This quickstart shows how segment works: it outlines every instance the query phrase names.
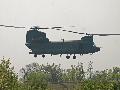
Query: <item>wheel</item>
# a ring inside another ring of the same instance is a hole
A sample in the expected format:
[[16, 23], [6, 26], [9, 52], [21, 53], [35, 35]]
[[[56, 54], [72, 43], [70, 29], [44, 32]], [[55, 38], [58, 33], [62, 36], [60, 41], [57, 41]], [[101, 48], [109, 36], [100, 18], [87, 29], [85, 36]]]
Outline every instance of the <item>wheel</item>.
[[91, 56], [93, 53], [90, 53]]
[[42, 57], [44, 58], [45, 56], [43, 53]]
[[74, 54], [73, 59], [76, 59], [76, 56]]
[[71, 58], [69, 57], [71, 56], [66, 56], [67, 59]]
[[62, 55], [63, 54], [60, 54], [60, 58]]
[[81, 53], [80, 55], [82, 56], [84, 54]]
[[34, 54], [34, 57], [37, 57], [37, 54]]

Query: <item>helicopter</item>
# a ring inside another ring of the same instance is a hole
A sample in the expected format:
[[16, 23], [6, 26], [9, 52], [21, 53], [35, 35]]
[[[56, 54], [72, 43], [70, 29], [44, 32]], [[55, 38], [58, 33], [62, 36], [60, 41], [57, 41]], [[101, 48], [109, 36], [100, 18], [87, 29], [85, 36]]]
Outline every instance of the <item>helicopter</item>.
[[120, 35], [120, 34], [95, 34], [81, 33], [72, 31], [62, 30], [62, 27], [52, 27], [51, 29], [60, 30], [74, 33], [79, 34], [85, 34], [85, 36], [80, 39], [82, 40], [75, 40], [65, 41], [63, 38], [63, 41], [59, 41], [55, 42], [49, 41], [50, 40], [46, 37], [46, 33], [39, 31], [41, 29], [49, 29], [51, 28], [41, 28], [37, 26], [35, 26], [31, 28], [29, 29], [31, 30], [27, 31], [26, 38], [26, 43], [25, 45], [32, 51], [28, 53], [30, 54], [34, 54], [34, 57], [37, 57], [37, 55], [42, 55], [43, 59], [45, 56], [45, 54], [51, 54], [52, 57], [52, 55], [56, 55], [60, 54], [60, 58], [62, 54], [66, 54], [67, 55], [66, 57], [68, 60], [73, 53], [73, 59], [76, 59], [76, 54], [81, 54], [79, 55], [88, 54], [92, 54], [97, 52], [100, 51], [100, 47], [97, 47], [94, 42], [93, 40], [93, 36], [96, 35], [101, 36], [118, 35]]
[[[34, 54], [34, 57], [37, 57], [37, 55], [42, 55], [42, 56], [44, 59], [46, 54], [51, 54], [51, 56], [54, 55], [58, 55], [59, 53], [60, 57], [64, 54], [66, 54], [66, 58], [69, 59], [71, 55], [73, 55], [73, 59], [76, 59], [76, 54], [84, 55], [85, 54], [92, 54], [100, 51], [100, 47], [97, 47], [94, 42], [93, 40], [93, 36], [97, 35], [98, 36], [103, 36], [116, 35], [120, 35], [120, 34], [94, 34], [82, 33], [71, 31], [65, 30], [65, 29], [63, 30], [62, 27], [57, 27], [47, 28], [49, 27], [44, 28], [37, 26], [33, 26], [33, 28], [32, 26], [28, 32], [27, 30], [26, 37], [26, 42], [25, 44], [30, 50], [29, 54]], [[86, 35], [79, 40], [73, 40], [65, 41], [63, 38], [63, 41], [56, 41], [58, 42], [50, 41], [49, 40], [46, 36], [46, 33], [45, 33], [41, 31], [38, 31], [41, 29], [51, 29], [60, 30], [69, 32], [79, 34], [79, 35], [82, 34]], [[26, 28], [24, 27], [8, 26], [4, 25], [0, 25], [1, 26], [7, 27], [22, 28]]]

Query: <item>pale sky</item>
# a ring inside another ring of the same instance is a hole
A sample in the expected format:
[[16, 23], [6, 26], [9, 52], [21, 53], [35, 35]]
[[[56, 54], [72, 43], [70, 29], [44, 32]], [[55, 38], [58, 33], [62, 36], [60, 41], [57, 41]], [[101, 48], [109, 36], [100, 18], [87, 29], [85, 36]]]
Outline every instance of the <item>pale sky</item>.
[[[25, 29], [20, 29], [8, 28], [0, 27], [0, 57], [1, 59], [4, 55], [6, 59], [7, 58], [11, 58], [12, 65], [14, 65], [17, 72], [20, 68], [24, 66], [33, 62], [37, 62], [40, 64], [53, 63], [53, 62], [57, 64], [61, 63], [62, 67], [65, 68], [69, 68], [71, 64], [76, 64], [79, 62], [83, 62], [85, 67], [87, 67], [88, 63], [90, 60], [94, 62], [93, 65], [94, 69], [99, 70], [101, 70], [107, 68], [111, 68], [115, 66], [120, 66], [120, 52], [120, 36], [116, 36], [102, 37], [95, 36], [94, 39], [96, 45], [102, 47], [100, 52], [98, 52], [92, 55], [85, 55], [81, 56], [77, 55], [77, 59], [75, 60], [71, 59], [67, 60], [64, 54], [61, 59], [59, 56], [60, 55], [54, 56], [47, 55], [44, 59], [40, 56], [36, 58], [33, 57], [33, 55], [29, 55], [29, 50], [25, 45], [25, 41], [26, 33], [32, 25], [44, 27], [47, 26], [49, 27], [54, 26], [63, 26], [70, 30], [81, 32], [90, 33], [120, 33], [120, 0], [0, 0], [0, 24], [9, 25], [20, 26], [24, 26], [27, 28]], [[43, 31], [47, 33], [47, 37], [52, 41], [58, 41], [62, 39], [60, 38], [64, 38], [65, 40], [80, 39], [82, 36], [65, 32], [56, 31], [50, 30]], [[74, 28], [68, 28], [68, 26], [72, 26], [77, 26]]]

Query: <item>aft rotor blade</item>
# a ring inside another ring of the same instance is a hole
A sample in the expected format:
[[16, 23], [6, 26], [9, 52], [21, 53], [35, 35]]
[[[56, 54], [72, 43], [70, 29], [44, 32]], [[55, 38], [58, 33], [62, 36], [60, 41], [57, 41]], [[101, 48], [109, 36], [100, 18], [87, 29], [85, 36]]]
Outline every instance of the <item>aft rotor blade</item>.
[[72, 32], [75, 33], [79, 33], [77, 32]]
[[64, 31], [68, 31], [66, 30], [61, 30]]
[[86, 33], [82, 33], [71, 31], [63, 29], [63, 30], [58, 28], [56, 29], [54, 30], [56, 30], [69, 32], [79, 34], [84, 34]]
[[1, 26], [6, 26], [4, 25], [0, 25]]
[[70, 32], [80, 34], [86, 34], [84, 33], [74, 32], [72, 31], [67, 31]]
[[46, 29], [50, 29], [48, 27], [44, 27], [34, 26], [29, 29], [35, 30], [44, 29], [42, 30]]
[[74, 32], [72, 31], [67, 31], [70, 32]]
[[77, 33], [80, 34], [86, 34], [84, 33]]
[[0, 25], [1, 26], [8, 27], [19, 28], [26, 28], [24, 27], [20, 27], [16, 26], [4, 25]]
[[63, 27], [53, 27], [50, 29], [54, 29], [61, 28]]
[[56, 30], [69, 32], [79, 34], [84, 34], [86, 33], [81, 33], [73, 31], [68, 31], [70, 30], [61, 29], [64, 27], [58, 27], [60, 26], [56, 27], [48, 28], [49, 27], [43, 28], [37, 26], [35, 26], [29, 29], [38, 29], [36, 30], [43, 29], [52, 29]]
[[72, 31], [62, 30], [63, 31], [72, 32], [73, 33], [80, 34], [84, 34], [86, 33], [81, 33]]
[[60, 29], [55, 29], [58, 30], [62, 30]]
[[7, 27], [15, 27], [13, 26], [4, 26]]
[[0, 25], [0, 26], [9, 27], [13, 27], [15, 26], [5, 25]]
[[37, 28], [40, 29], [50, 29], [48, 28]]

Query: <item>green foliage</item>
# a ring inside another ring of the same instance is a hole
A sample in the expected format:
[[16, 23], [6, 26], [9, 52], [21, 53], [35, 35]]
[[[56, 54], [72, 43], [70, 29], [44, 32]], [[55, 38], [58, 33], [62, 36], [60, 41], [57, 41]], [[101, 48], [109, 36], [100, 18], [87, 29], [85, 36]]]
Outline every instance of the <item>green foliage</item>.
[[[3, 58], [0, 63], [0, 90], [53, 90], [50, 85], [54, 86], [54, 89], [56, 90], [58, 89], [66, 88], [72, 90], [120, 90], [120, 68], [118, 67], [113, 67], [112, 69], [108, 69], [101, 71], [93, 71], [92, 62], [89, 62], [88, 69], [86, 70], [84, 70], [83, 65], [83, 63], [78, 63], [78, 65], [71, 65], [71, 68], [66, 70], [61, 68], [61, 65], [55, 65], [54, 62], [51, 66], [50, 64], [44, 65], [40, 65], [37, 63], [33, 63], [25, 66], [25, 68], [21, 68], [20, 70], [21, 74], [21, 77], [18, 81], [18, 77], [17, 75], [14, 71], [14, 69], [15, 68], [11, 67], [10, 59], [6, 60]], [[59, 88], [57, 88], [58, 85]]]
[[62, 68], [61, 70], [60, 65], [55, 65], [54, 63], [51, 65], [47, 64], [46, 66], [44, 65], [40, 65], [36, 63], [31, 63], [33, 64], [26, 65], [26, 67], [21, 69], [20, 72], [22, 75], [22, 79], [23, 81], [27, 79], [26, 78], [29, 74], [29, 73], [34, 72], [38, 73], [36, 72], [43, 72], [48, 75], [48, 81], [51, 82], [61, 82], [62, 80]]
[[49, 75], [49, 82], [62, 82], [62, 71], [63, 71], [60, 67], [60, 63], [59, 65], [55, 65], [54, 63], [51, 65], [47, 64], [46, 66], [42, 65], [41, 67], [43, 68], [41, 70], [45, 72], [45, 73]]
[[14, 72], [13, 70], [14, 70], [13, 66], [12, 69], [10, 66], [11, 62], [10, 64], [10, 59], [6, 60], [4, 58], [1, 60], [0, 67], [0, 90], [13, 90], [18, 87], [16, 86], [18, 85], [17, 82], [17, 76]]
[[116, 70], [114, 67], [113, 70], [111, 69], [108, 70], [108, 69], [101, 71], [97, 71], [94, 73], [93, 74], [91, 78], [92, 79], [86, 79], [83, 83], [82, 81], [83, 85], [83, 90], [120, 90], [120, 82], [119, 84], [120, 80], [120, 76], [119, 78], [120, 73], [118, 73], [119, 69], [119, 68], [116, 67]]
[[[45, 90], [47, 88], [48, 83], [55, 83], [61, 85], [62, 85], [68, 88], [71, 87], [68, 85], [72, 85], [72, 90], [120, 90], [120, 68], [116, 67], [115, 67], [112, 69], [108, 69], [101, 71], [97, 71], [93, 72], [92, 62], [90, 60], [88, 67], [89, 68], [85, 71], [83, 67], [83, 63], [78, 63], [78, 65], [71, 65], [71, 68], [66, 70], [61, 69], [60, 65], [56, 65], [53, 63], [52, 65], [46, 64], [48, 65], [40, 65], [36, 63], [30, 64], [25, 66], [27, 66], [26, 68], [22, 68], [22, 71], [24, 71], [23, 80], [25, 85], [29, 87], [29, 90], [42, 90], [39, 88], [43, 87], [40, 85], [46, 86], [46, 88], [43, 89]], [[45, 83], [47, 84], [44, 84], [44, 80], [45, 80]], [[42, 78], [46, 78], [43, 80]], [[27, 82], [27, 83], [25, 82], [26, 80]], [[43, 84], [41, 82], [42, 80]]]
[[42, 72], [34, 72], [30, 73], [27, 77], [27, 79], [24, 83], [27, 87], [28, 88], [30, 89], [28, 90], [46, 90], [48, 82], [47, 79], [48, 78], [46, 74]]
[[83, 69], [83, 63], [80, 63], [79, 65], [79, 62], [77, 66], [73, 65], [71, 65], [71, 69], [67, 69], [66, 72], [63, 73], [63, 79], [65, 83], [66, 81], [69, 82], [67, 81], [72, 82], [81, 82], [85, 77], [85, 73]]

